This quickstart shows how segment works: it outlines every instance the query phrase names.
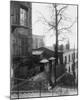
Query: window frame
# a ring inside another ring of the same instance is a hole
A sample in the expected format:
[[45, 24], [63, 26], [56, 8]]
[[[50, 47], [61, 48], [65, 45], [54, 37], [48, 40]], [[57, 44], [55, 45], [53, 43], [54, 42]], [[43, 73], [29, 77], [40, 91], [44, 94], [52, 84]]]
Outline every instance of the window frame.
[[[29, 21], [29, 18], [28, 9], [29, 11], [28, 7], [25, 7], [21, 5], [20, 8], [21, 9], [23, 9], [26, 13], [26, 24], [22, 24], [20, 23], [21, 19], [20, 17], [19, 20], [19, 25], [21, 26], [25, 26], [26, 28], [29, 24], [28, 19]], [[20, 15], [21, 17], [20, 13], [21, 14], [19, 9], [19, 17]]]

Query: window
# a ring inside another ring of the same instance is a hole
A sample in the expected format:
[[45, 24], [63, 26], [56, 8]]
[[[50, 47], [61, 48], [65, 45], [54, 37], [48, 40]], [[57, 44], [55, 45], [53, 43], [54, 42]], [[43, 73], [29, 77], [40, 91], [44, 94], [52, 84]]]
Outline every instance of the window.
[[74, 54], [72, 54], [72, 61], [74, 58]]
[[65, 65], [67, 62], [67, 57], [65, 55]]
[[27, 10], [22, 8], [20, 8], [20, 25], [27, 26], [28, 24], [28, 8]]
[[77, 57], [77, 53], [75, 53], [75, 60]]
[[69, 56], [69, 63], [70, 61], [70, 54]]
[[13, 6], [12, 4], [11, 9], [11, 24], [17, 24], [18, 26], [19, 22], [19, 7], [15, 6], [17, 5]]
[[78, 53], [76, 53], [76, 58], [78, 58]]
[[78, 52], [77, 54], [77, 59], [78, 57]]
[[69, 73], [70, 71], [70, 65], [69, 67]]
[[74, 60], [75, 58], [75, 52], [74, 54]]

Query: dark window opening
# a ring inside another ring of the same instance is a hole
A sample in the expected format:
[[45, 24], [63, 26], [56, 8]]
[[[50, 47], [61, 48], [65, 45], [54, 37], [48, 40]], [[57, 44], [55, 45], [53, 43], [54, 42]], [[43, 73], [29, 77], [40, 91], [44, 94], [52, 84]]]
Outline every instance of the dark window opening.
[[69, 63], [70, 61], [70, 54], [69, 56]]
[[40, 68], [40, 72], [43, 72], [44, 70], [44, 65], [41, 65]]
[[70, 65], [69, 67], [69, 73], [70, 71]]
[[67, 57], [65, 55], [65, 65], [67, 62]]

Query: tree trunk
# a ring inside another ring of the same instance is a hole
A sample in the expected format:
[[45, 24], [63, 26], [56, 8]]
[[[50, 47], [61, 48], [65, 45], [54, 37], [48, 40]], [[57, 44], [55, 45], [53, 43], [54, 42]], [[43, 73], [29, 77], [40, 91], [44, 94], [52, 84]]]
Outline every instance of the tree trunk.
[[56, 56], [55, 65], [55, 85], [56, 83], [56, 67], [58, 63], [58, 23], [57, 12], [56, 3], [55, 6], [55, 28], [56, 36], [56, 40], [55, 53], [55, 58]]

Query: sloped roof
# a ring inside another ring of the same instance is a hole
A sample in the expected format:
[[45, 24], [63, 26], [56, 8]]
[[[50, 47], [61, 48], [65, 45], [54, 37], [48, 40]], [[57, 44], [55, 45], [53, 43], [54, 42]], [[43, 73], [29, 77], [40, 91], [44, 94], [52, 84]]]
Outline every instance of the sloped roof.
[[49, 62], [47, 59], [43, 59], [39, 62], [41, 63], [45, 63]]
[[35, 50], [31, 52], [33, 53], [31, 54], [36, 55], [40, 55], [44, 52], [43, 51]]
[[50, 57], [49, 60], [55, 60], [55, 58], [54, 57]]
[[37, 49], [33, 49], [36, 51], [36, 50], [39, 51], [43, 51], [42, 54], [44, 58], [49, 59], [50, 57], [54, 57], [54, 53], [55, 55], [54, 51], [48, 49], [44, 47], [41, 47]]

